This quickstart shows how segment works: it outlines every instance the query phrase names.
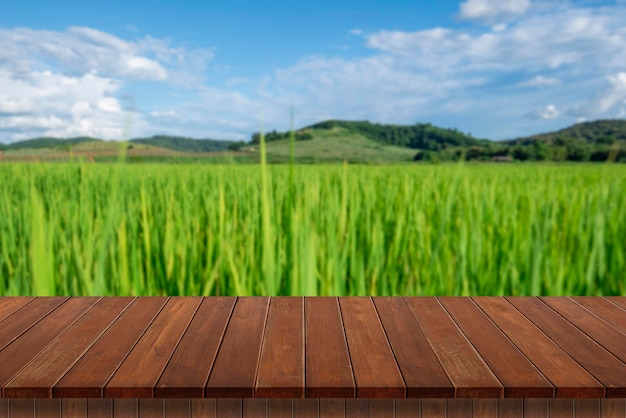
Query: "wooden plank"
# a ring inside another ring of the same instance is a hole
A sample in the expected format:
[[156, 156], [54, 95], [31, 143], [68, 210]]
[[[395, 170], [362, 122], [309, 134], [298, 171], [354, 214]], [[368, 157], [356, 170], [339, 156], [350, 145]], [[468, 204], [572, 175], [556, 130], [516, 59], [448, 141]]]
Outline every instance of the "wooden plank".
[[9, 399], [0, 399], [0, 418], [9, 418]]
[[626, 399], [612, 399], [606, 398], [600, 400], [601, 414], [601, 418], [626, 418]]
[[177, 345], [200, 304], [202, 297], [171, 297], [157, 317], [144, 334], [106, 385], [104, 391], [104, 397], [127, 398], [149, 398], [154, 396], [154, 388]]
[[268, 417], [268, 399], [264, 399], [244, 398], [243, 401], [243, 418], [264, 418]]
[[113, 399], [113, 418], [139, 418], [139, 403], [138, 399], [127, 399], [120, 398], [116, 399]]
[[113, 399], [87, 399], [87, 418], [113, 418], [112, 414], [113, 410]]
[[445, 397], [449, 398], [454, 396], [454, 388], [427, 339], [415, 319], [404, 298], [390, 297], [374, 297], [373, 301], [407, 387], [407, 397], [425, 398], [430, 397]]
[[345, 418], [345, 399], [319, 399], [319, 414], [320, 418]]
[[9, 416], [12, 418], [35, 418], [35, 408], [34, 399], [9, 399]]
[[626, 363], [626, 335], [615, 328], [571, 299], [567, 298], [551, 297], [543, 297], [540, 299], [568, 320], [621, 360]]
[[268, 399], [268, 416], [272, 418], [291, 418], [293, 413], [293, 399]]
[[574, 399], [574, 409], [576, 418], [600, 418], [600, 399]]
[[165, 418], [164, 410], [165, 406], [164, 399], [154, 399], [144, 398], [139, 400], [139, 416], [142, 418]]
[[572, 299], [579, 304], [583, 306], [622, 332], [622, 333], [626, 333], [626, 309], [620, 307], [611, 302], [607, 299], [602, 297], [573, 297]]
[[81, 358], [55, 386], [53, 390], [54, 397], [67, 398], [99, 398], [103, 396], [103, 387], [118, 368], [127, 355], [162, 308], [168, 299], [164, 297], [141, 297], [134, 302], [126, 310], [104, 334]]
[[35, 417], [40, 418], [61, 418], [61, 399], [35, 399]]
[[304, 299], [300, 297], [271, 297], [258, 370], [255, 397], [268, 398], [304, 398]]
[[357, 397], [376, 398], [382, 397], [401, 398], [406, 396], [406, 388], [374, 306], [371, 298], [357, 297], [345, 297], [340, 299], [340, 305], [357, 391]]
[[626, 309], [626, 297], [624, 296], [606, 296], [605, 299], [606, 299], [618, 306], [624, 309]]
[[100, 298], [92, 297], [81, 297], [79, 298], [71, 298], [40, 321], [33, 326], [18, 339], [0, 351], [0, 363], [2, 366], [0, 369], [0, 386], [4, 387], [9, 380], [21, 369], [27, 364], [51, 342], [78, 319], [97, 302]]
[[[65, 418], [83, 418], [87, 417], [87, 399], [69, 398], [61, 399], [61, 406], [62, 416]], [[121, 414], [118, 417], [116, 414], [116, 418], [128, 418]]]
[[420, 410], [420, 406], [421, 402], [420, 399], [395, 399], [395, 418], [420, 418], [421, 415]]
[[553, 342], [557, 344], [601, 383], [606, 387], [606, 397], [626, 397], [626, 365], [612, 355], [581, 331], [537, 298], [518, 298], [507, 298], [514, 306], [549, 337]]
[[12, 379], [4, 387], [4, 396], [11, 397], [33, 398], [42, 397], [47, 398], [52, 396], [52, 388], [64, 375], [70, 368], [102, 334], [133, 300], [133, 298], [103, 298], [47, 347]]
[[502, 399], [498, 399], [498, 418], [524, 418], [524, 408], [523, 399], [509, 398]]
[[551, 399], [549, 404], [550, 418], [570, 418], [574, 417], [574, 403], [573, 399]]
[[6, 297], [0, 298], [0, 321], [4, 320], [4, 319], [34, 300], [34, 297], [28, 297], [16, 296], [14, 297]]
[[385, 418], [394, 416], [394, 404], [393, 399], [369, 399], [370, 407], [370, 418]]
[[205, 397], [246, 398], [254, 396], [254, 387], [263, 334], [269, 303], [269, 297], [242, 297], [237, 300], [205, 389]]
[[438, 299], [496, 376], [503, 385], [505, 397], [522, 398], [533, 398], [554, 397], [554, 388], [550, 383], [524, 355], [510, 341], [469, 298], [449, 297], [443, 297]]
[[524, 398], [524, 417], [543, 418], [549, 418], [549, 399], [545, 398]]
[[405, 298], [414, 316], [430, 343], [455, 388], [455, 397], [502, 397], [504, 392], [503, 387], [467, 339], [437, 300], [432, 297], [415, 297], [411, 298]]
[[370, 399], [360, 398], [349, 398], [345, 400], [345, 412], [346, 418], [365, 418], [370, 417]]
[[446, 413], [447, 417], [462, 418], [472, 418], [473, 412], [473, 404], [474, 400], [469, 398], [447, 398], [446, 401]]
[[220, 418], [241, 418], [243, 411], [242, 403], [242, 399], [217, 399], [216, 412], [216, 416]]
[[216, 399], [191, 399], [191, 418], [216, 418]]
[[294, 418], [319, 418], [319, 399], [294, 399]]
[[473, 399], [473, 403], [472, 414], [473, 418], [497, 418], [498, 414], [497, 407], [497, 399]]
[[5, 318], [0, 324], [0, 350], [2, 350], [52, 311], [68, 300], [68, 298], [48, 297], [40, 297], [31, 302], [25, 310], [16, 310]]
[[229, 297], [211, 297], [203, 299], [199, 308], [157, 384], [155, 391], [155, 397], [203, 397], [205, 385], [216, 357], [219, 346], [221, 342], [229, 319], [237, 298]]
[[165, 399], [165, 418], [189, 418], [190, 414], [190, 399]]
[[570, 398], [575, 397], [593, 397], [598, 398], [604, 396], [604, 386], [600, 383], [540, 330], [508, 301], [504, 298], [484, 297], [472, 297], [475, 302], [541, 372], [555, 387], [556, 397]]
[[315, 398], [348, 398], [356, 396], [356, 390], [341, 315], [337, 298], [325, 297], [306, 297], [305, 302], [305, 318], [306, 370], [305, 374], [306, 386], [306, 397]]
[[446, 418], [446, 399], [421, 399], [421, 418]]

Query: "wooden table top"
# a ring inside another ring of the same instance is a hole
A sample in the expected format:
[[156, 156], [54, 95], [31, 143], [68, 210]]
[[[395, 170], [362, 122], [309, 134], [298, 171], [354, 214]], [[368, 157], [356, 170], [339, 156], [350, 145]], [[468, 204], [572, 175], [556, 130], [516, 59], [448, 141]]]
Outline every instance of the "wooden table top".
[[454, 398], [626, 398], [626, 297], [338, 297], [70, 297], [0, 297], [0, 385], [2, 398], [203, 398]]

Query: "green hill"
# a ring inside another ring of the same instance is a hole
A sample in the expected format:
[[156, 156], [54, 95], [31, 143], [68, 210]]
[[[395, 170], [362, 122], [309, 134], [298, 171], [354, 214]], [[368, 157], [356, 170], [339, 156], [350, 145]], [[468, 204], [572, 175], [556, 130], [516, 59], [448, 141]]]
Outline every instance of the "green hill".
[[542, 142], [548, 145], [554, 145], [569, 140], [578, 140], [593, 144], [612, 144], [616, 142], [626, 142], [626, 120], [616, 120], [600, 120], [589, 122], [578, 123], [570, 127], [558, 131], [540, 134], [504, 141], [503, 143], [524, 145], [528, 145], [537, 142]]
[[156, 146], [157, 147], [186, 152], [196, 152], [200, 153], [226, 151], [234, 143], [230, 141], [207, 139], [195, 139], [183, 137], [158, 135], [148, 138], [139, 138], [130, 140], [131, 143], [137, 143]]
[[80, 143], [100, 141], [100, 139], [88, 137], [78, 137], [66, 139], [51, 137], [40, 137], [8, 144], [7, 149], [31, 149], [54, 148], [63, 148], [72, 146]]

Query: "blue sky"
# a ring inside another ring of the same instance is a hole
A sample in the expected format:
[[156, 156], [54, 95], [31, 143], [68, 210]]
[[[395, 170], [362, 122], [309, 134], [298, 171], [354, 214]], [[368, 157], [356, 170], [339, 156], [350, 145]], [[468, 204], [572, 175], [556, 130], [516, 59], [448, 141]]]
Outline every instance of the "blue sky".
[[79, 2], [75, 1], [4, 0], [0, 16], [0, 143], [43, 135], [67, 137], [85, 135], [114, 139], [162, 134], [172, 134], [199, 138], [246, 139], [258, 128], [283, 130], [289, 128], [289, 108], [294, 103], [297, 128], [329, 118], [405, 124], [428, 122], [491, 139], [504, 139], [566, 127], [578, 121], [626, 117], [626, 1], [502, 0], [427, 1], [321, 0], [316, 2], [258, 1], [203, 2], [145, 1]]

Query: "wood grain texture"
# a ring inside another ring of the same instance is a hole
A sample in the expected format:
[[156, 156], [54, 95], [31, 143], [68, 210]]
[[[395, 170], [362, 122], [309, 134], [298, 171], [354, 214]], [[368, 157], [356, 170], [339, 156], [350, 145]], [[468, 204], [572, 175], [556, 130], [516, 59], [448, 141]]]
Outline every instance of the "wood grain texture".
[[269, 417], [276, 418], [291, 418], [293, 414], [293, 404], [294, 400], [290, 399], [268, 399], [268, 413]]
[[160, 397], [203, 397], [205, 385], [207, 381], [234, 306], [236, 298], [213, 297], [203, 299], [199, 308], [181, 340], [177, 348], [156, 385], [155, 396]]
[[600, 402], [601, 418], [626, 418], [626, 399], [601, 399]]
[[216, 416], [219, 418], [241, 418], [243, 413], [243, 399], [229, 398], [227, 399], [217, 399], [216, 408]]
[[216, 418], [216, 399], [191, 399], [191, 418]]
[[608, 296], [604, 298], [610, 301], [610, 302], [615, 304], [615, 305], [620, 307], [624, 309], [626, 309], [626, 297], [624, 296]]
[[145, 399], [139, 399], [139, 416], [142, 418], [164, 418], [164, 407], [165, 409], [164, 399]]
[[15, 341], [0, 351], [0, 386], [4, 387], [12, 377], [35, 357], [49, 344], [61, 334], [95, 304], [100, 299], [93, 297], [84, 297], [79, 298], [72, 298], [68, 300], [56, 309], [39, 321]]
[[438, 299], [496, 376], [505, 388], [505, 397], [526, 398], [554, 397], [554, 388], [550, 383], [524, 355], [510, 341], [469, 298], [444, 297]]
[[537, 298], [510, 298], [509, 300], [515, 307], [548, 336], [551, 340], [557, 344], [601, 383], [606, 387], [606, 397], [626, 397], [626, 365], [585, 334]]
[[420, 409], [421, 403], [420, 399], [395, 399], [395, 414], [396, 418], [420, 418], [421, 414]]
[[113, 414], [114, 418], [135, 418], [139, 417], [139, 399], [128, 399], [118, 398], [113, 400]]
[[31, 302], [36, 298], [32, 297], [25, 297], [17, 296], [15, 297], [4, 297], [0, 298], [0, 322], [27, 304]]
[[346, 297], [340, 299], [340, 306], [354, 375], [357, 388], [357, 397], [375, 398], [380, 397], [401, 398], [406, 396], [406, 388], [387, 339], [371, 299], [360, 297]]
[[524, 398], [524, 417], [543, 418], [549, 418], [549, 399], [537, 398]]
[[446, 418], [446, 408], [447, 404], [446, 399], [421, 399], [421, 418]]
[[345, 412], [346, 418], [356, 418], [363, 417], [365, 418], [370, 417], [370, 399], [360, 398], [349, 398], [345, 400]]
[[471, 399], [456, 398], [452, 399], [450, 398], [446, 400], [446, 413], [447, 417], [468, 418], [472, 418], [473, 412], [473, 403], [476, 401]]
[[[31, 302], [25, 310], [15, 310], [0, 323], [0, 350], [3, 349], [51, 312], [69, 299], [67, 298], [43, 297]], [[6, 305], [9, 298], [4, 298]]]
[[294, 401], [293, 410], [294, 414], [294, 418], [318, 418], [319, 414], [319, 399], [298, 399]]
[[595, 398], [604, 397], [605, 387], [600, 383], [540, 330], [508, 301], [504, 298], [474, 297], [474, 301], [524, 354], [550, 381], [556, 388], [556, 397], [590, 397]]
[[583, 306], [613, 326], [622, 332], [626, 334], [626, 310], [610, 302], [608, 299], [600, 297], [573, 297], [572, 299], [579, 304]]
[[87, 399], [87, 418], [113, 418], [112, 414], [113, 412], [113, 399]]
[[242, 408], [243, 406], [243, 418], [264, 418], [268, 417], [268, 400], [264, 399], [244, 398]]
[[574, 406], [575, 416], [578, 418], [600, 418], [600, 399], [574, 399]]
[[[87, 399], [71, 398], [65, 398], [61, 400], [61, 406], [62, 416], [65, 418], [85, 418], [87, 415]], [[123, 415], [119, 415], [120, 418], [127, 418]]]
[[34, 399], [9, 399], [9, 418], [35, 418], [35, 406]]
[[40, 418], [61, 418], [61, 399], [35, 399], [35, 417]]
[[353, 376], [352, 369], [339, 306], [338, 299], [329, 297], [316, 297], [312, 298], [306, 297], [305, 302], [305, 335], [306, 369], [305, 373], [306, 387], [306, 397], [315, 398], [348, 398], [356, 396], [356, 388]]
[[571, 299], [567, 298], [551, 297], [543, 297], [540, 299], [561, 315], [592, 338], [610, 352], [622, 361], [626, 363], [626, 334], [619, 332], [614, 332], [617, 330], [601, 318], [592, 313]]
[[53, 396], [63, 398], [99, 398], [103, 396], [103, 388], [151, 323], [168, 299], [164, 297], [143, 297], [137, 299], [111, 326], [104, 334], [81, 358], [53, 388]]
[[165, 399], [165, 418], [189, 418], [191, 413], [190, 408], [190, 399]]
[[150, 398], [154, 396], [154, 388], [193, 316], [198, 308], [201, 301], [200, 297], [171, 297], [152, 324], [147, 330], [106, 385], [104, 391], [104, 397], [127, 398]]
[[524, 406], [523, 399], [509, 398], [503, 399], [498, 399], [498, 412], [499, 418], [524, 418]]
[[304, 360], [305, 355], [304, 334], [304, 299], [300, 297], [273, 297], [270, 302], [260, 359], [256, 384], [256, 397], [267, 398], [304, 398], [305, 371]]
[[573, 399], [551, 399], [549, 404], [550, 418], [572, 418], [574, 415], [574, 403]]
[[7, 399], [0, 399], [0, 418], [9, 418], [9, 400]]
[[473, 417], [476, 418], [497, 418], [498, 414], [497, 405], [497, 399], [473, 399], [472, 405]]
[[405, 298], [414, 316], [430, 343], [455, 388], [455, 397], [502, 397], [505, 392], [503, 387], [478, 353], [435, 298], [428, 298]]
[[329, 418], [345, 418], [345, 399], [319, 399], [319, 411], [320, 417]]
[[254, 386], [269, 303], [269, 297], [244, 297], [237, 300], [205, 389], [205, 397], [248, 398], [254, 397]]
[[6, 384], [4, 388], [5, 396], [10, 397], [35, 398], [40, 397], [47, 398], [52, 397], [52, 388], [64, 375], [70, 368], [102, 334], [134, 299], [130, 298], [104, 298], [97, 303], [62, 334], [48, 346], [33, 360]]
[[394, 404], [393, 399], [369, 399], [370, 407], [370, 418], [385, 418], [394, 416]]
[[410, 309], [403, 298], [387, 297], [374, 297], [373, 301], [390, 344], [407, 387], [407, 397], [454, 397], [454, 388], [427, 339], [415, 319]]

